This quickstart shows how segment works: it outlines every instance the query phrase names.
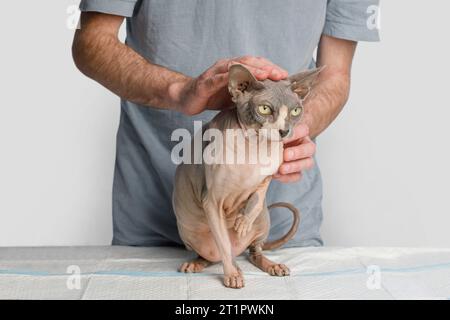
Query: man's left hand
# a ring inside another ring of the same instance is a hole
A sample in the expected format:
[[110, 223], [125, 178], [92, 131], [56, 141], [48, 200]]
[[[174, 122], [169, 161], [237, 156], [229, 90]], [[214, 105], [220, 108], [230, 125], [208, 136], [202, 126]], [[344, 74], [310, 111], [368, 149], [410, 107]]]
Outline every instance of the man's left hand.
[[314, 161], [313, 157], [316, 150], [316, 146], [309, 136], [309, 129], [306, 124], [300, 123], [294, 129], [293, 135], [284, 142], [284, 147], [283, 162], [278, 171], [274, 176], [274, 179], [284, 183], [300, 181], [303, 171], [310, 169], [314, 166]]

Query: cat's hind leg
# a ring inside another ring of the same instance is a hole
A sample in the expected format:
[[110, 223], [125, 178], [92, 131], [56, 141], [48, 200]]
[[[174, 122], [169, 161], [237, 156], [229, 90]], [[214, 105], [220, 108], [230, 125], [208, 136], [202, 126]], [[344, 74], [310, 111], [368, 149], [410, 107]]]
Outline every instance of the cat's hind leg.
[[290, 270], [286, 265], [274, 262], [270, 260], [262, 254], [262, 242], [256, 242], [249, 246], [249, 261], [254, 265], [263, 271], [273, 276], [287, 276], [290, 274]]
[[205, 268], [211, 265], [213, 263], [199, 256], [198, 257], [192, 260], [183, 263], [179, 268], [179, 272], [190, 273], [197, 273], [201, 272]]

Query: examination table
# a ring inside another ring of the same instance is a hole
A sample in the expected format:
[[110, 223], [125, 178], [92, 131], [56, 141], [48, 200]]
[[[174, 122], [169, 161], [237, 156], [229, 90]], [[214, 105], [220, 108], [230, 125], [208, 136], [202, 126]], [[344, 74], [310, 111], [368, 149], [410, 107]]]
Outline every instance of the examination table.
[[408, 248], [335, 248], [331, 247], [311, 248], [289, 248], [266, 252], [269, 259], [289, 265], [291, 272], [290, 277], [276, 277], [267, 275], [249, 263], [244, 256], [237, 257], [237, 261], [245, 275], [245, 287], [241, 289], [227, 289], [222, 284], [222, 267], [220, 263], [209, 267], [199, 274], [185, 274], [177, 272], [178, 265], [196, 255], [183, 249], [166, 247], [139, 248], [135, 247], [106, 246], [102, 247], [72, 247], [0, 248], [0, 299], [254, 299], [258, 300], [265, 299], [450, 299], [450, 249]]

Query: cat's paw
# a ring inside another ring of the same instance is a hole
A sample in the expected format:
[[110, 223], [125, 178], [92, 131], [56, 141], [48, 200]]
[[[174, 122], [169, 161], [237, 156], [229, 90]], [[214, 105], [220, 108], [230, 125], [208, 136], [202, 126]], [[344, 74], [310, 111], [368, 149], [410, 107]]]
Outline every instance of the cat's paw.
[[268, 267], [267, 271], [270, 275], [275, 276], [288, 276], [290, 275], [290, 271], [288, 267], [287, 266], [283, 264], [278, 264], [276, 263]]
[[242, 272], [238, 271], [230, 275], [225, 275], [224, 278], [224, 285], [229, 288], [237, 288], [235, 289], [243, 288], [245, 284], [244, 283], [244, 278]]
[[194, 260], [192, 261], [184, 262], [179, 268], [179, 272], [190, 273], [198, 273], [202, 271], [207, 265], [208, 264], [204, 262], [199, 260]]
[[250, 220], [247, 215], [243, 214], [239, 214], [236, 218], [234, 226], [234, 230], [237, 232], [238, 236], [242, 238], [243, 237], [250, 231], [253, 224], [253, 221]]

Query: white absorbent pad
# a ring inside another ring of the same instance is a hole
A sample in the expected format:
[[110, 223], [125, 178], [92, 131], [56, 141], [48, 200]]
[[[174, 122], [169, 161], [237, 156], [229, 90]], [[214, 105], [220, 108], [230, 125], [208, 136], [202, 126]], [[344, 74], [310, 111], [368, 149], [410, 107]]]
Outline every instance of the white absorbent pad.
[[164, 247], [152, 248], [116, 247], [62, 247], [40, 248], [0, 248], [0, 299], [257, 299], [450, 299], [450, 249], [378, 248], [290, 248], [266, 252], [266, 256], [273, 261], [286, 264], [291, 270], [291, 275], [287, 277], [270, 276], [249, 263], [245, 255], [238, 257], [237, 262], [245, 274], [245, 287], [239, 290], [225, 288], [222, 283], [223, 272], [221, 263], [206, 268], [201, 274], [180, 274], [177, 269], [181, 263], [195, 257], [194, 253], [181, 249]]

